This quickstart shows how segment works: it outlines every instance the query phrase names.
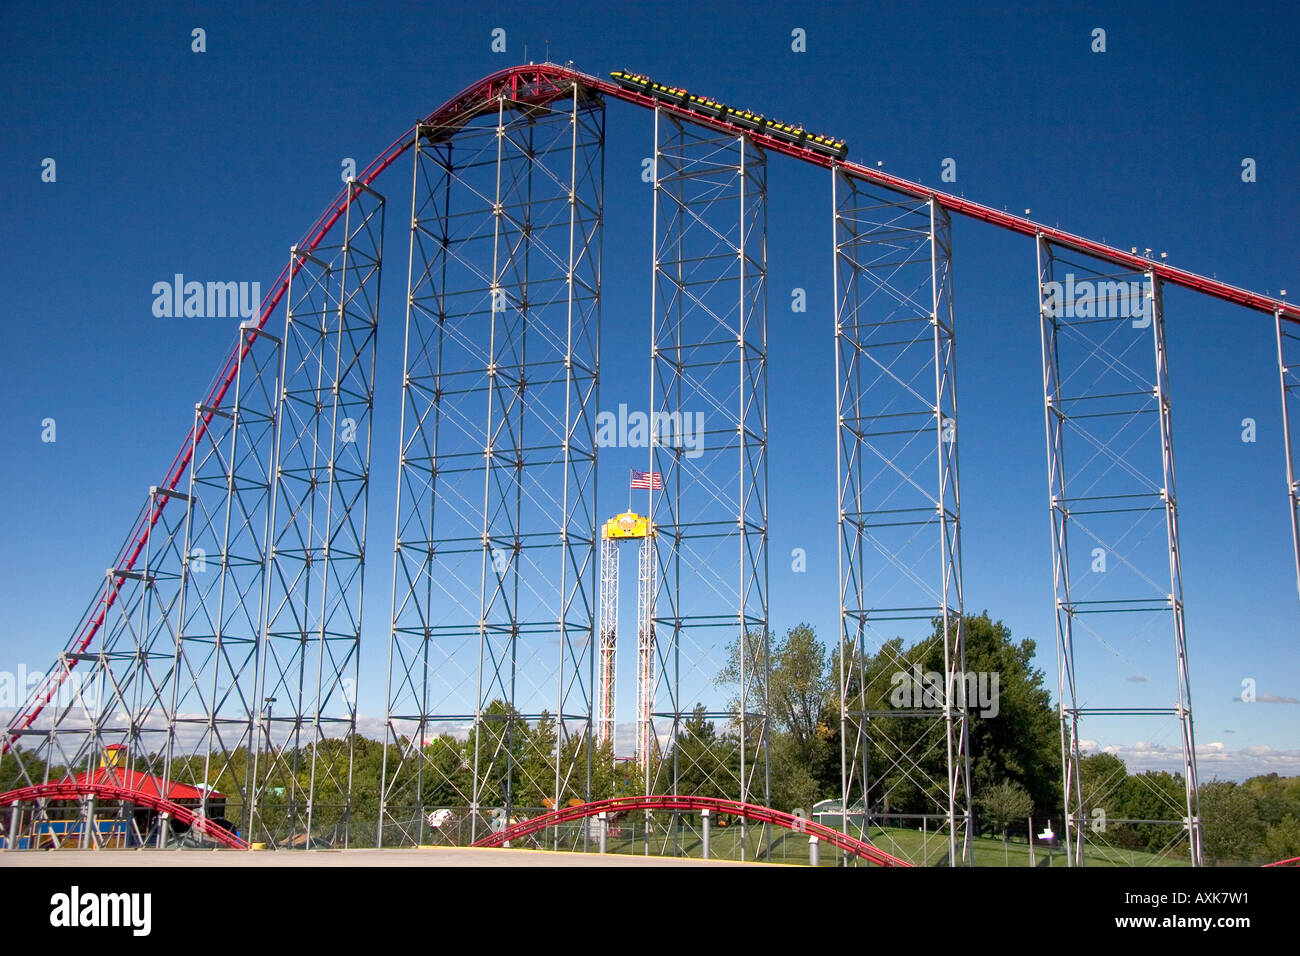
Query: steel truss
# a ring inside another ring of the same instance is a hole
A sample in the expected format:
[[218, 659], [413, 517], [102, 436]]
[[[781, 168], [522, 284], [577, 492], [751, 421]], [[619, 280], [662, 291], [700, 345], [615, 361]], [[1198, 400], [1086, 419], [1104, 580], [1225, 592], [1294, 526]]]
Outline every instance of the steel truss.
[[[1154, 827], [1166, 853], [1185, 852], [1195, 866], [1202, 862], [1195, 751], [1185, 636], [1162, 284], [1153, 271], [1133, 272], [1060, 250], [1040, 235], [1037, 245], [1049, 488], [1055, 586], [1066, 849], [1071, 865], [1083, 865], [1086, 844], [1104, 858], [1126, 827]], [[1141, 775], [1137, 777], [1159, 809], [1143, 820], [1118, 819], [1112, 808], [1124, 771], [1087, 773], [1083, 750], [1104, 747], [1105, 738], [1084, 742], [1079, 723], [1089, 717], [1089, 732], [1105, 734], [1118, 718], [1140, 718], [1148, 729], [1143, 739], [1156, 748], [1176, 730], [1183, 774], [1178, 798]], [[1175, 668], [1155, 648], [1167, 649], [1172, 636]]]
[[263, 601], [271, 492], [274, 476], [274, 441], [281, 372], [281, 339], [252, 327], [243, 328], [237, 352], [234, 400], [226, 407], [196, 405], [185, 515], [184, 549], [169, 703], [171, 730], [167, 742], [164, 781], [212, 788], [228, 797], [223, 813], [242, 827], [248, 820], [253, 768], [256, 674], [264, 622]]
[[358, 181], [351, 179], [342, 236], [309, 252], [295, 247], [291, 253], [275, 444], [274, 489], [269, 511], [268, 571], [264, 578], [264, 647], [253, 694], [247, 700], [254, 736], [250, 742], [253, 785], [248, 832], [252, 841], [302, 848], [320, 844], [347, 847], [351, 832], [351, 779], [356, 723], [356, 690], [360, 645], [374, 371], [385, 204], [384, 198]]
[[[250, 322], [240, 327], [235, 352], [196, 411], [189, 441], [173, 465], [168, 487], [154, 489], [60, 664], [28, 701], [24, 722], [8, 732], [18, 745], [35, 735], [37, 747], [13, 750], [24, 783], [59, 781], [80, 772], [100, 773], [105, 784], [166, 794], [174, 783], [203, 790], [200, 816], [219, 816], [271, 845], [318, 846], [323, 832], [332, 845], [346, 845], [361, 601], [374, 351], [384, 200], [363, 184], [350, 180], [342, 206], [342, 241], [291, 255], [285, 337]], [[130, 805], [116, 807], [134, 842], [169, 843], [169, 827], [142, 835]], [[80, 843], [99, 842], [92, 797], [83, 800]], [[33, 823], [51, 818], [39, 804], [31, 809]], [[274, 717], [262, 703], [280, 701]], [[263, 800], [271, 791], [284, 802]]]
[[[32, 698], [47, 700], [47, 708], [31, 729], [15, 738], [21, 748], [10, 752], [25, 785], [54, 783], [76, 773], [97, 774], [109, 747], [125, 748], [119, 758], [121, 768], [143, 767], [154, 778], [164, 777], [169, 721], [165, 688], [169, 686], [174, 643], [173, 632], [184, 539], [184, 505], [164, 506], [175, 495], [152, 487], [116, 563], [106, 571], [104, 585], [82, 620], [99, 622], [94, 641], [80, 650], [65, 650]], [[30, 818], [19, 812], [13, 832], [54, 824], [69, 817], [66, 810], [54, 811], [43, 800], [30, 808]], [[98, 815], [93, 797], [82, 797], [78, 811], [80, 833], [74, 845], [81, 847], [104, 845], [100, 832], [87, 824]], [[129, 827], [137, 842], [145, 839], [124, 807], [119, 807], [115, 822]], [[120, 773], [106, 769], [108, 784], [123, 782]], [[132, 562], [130, 556], [137, 541], [142, 546]]]
[[1293, 419], [1300, 417], [1300, 356], [1296, 355], [1300, 347], [1300, 337], [1294, 324], [1284, 319], [1280, 309], [1274, 312], [1276, 330], [1281, 396], [1284, 448], [1286, 459], [1286, 477], [1290, 508], [1293, 551], [1296, 567], [1297, 587], [1300, 592], [1300, 477], [1300, 465], [1297, 461], [1300, 449], [1292, 439], [1291, 427]]
[[[692, 793], [766, 803], [769, 791], [767, 676], [768, 663], [766, 256], [766, 156], [747, 136], [723, 134], [684, 122], [656, 108], [655, 125], [651, 379], [651, 470], [662, 475], [662, 490], [649, 492], [657, 569], [657, 598], [640, 602], [653, 610], [652, 628], [640, 637], [654, 647], [655, 691], [645, 703], [652, 716], [643, 747], [660, 755], [644, 761], [645, 793]], [[751, 848], [743, 820], [741, 853], [758, 853], [771, 835], [764, 824]]]
[[452, 126], [420, 125], [416, 138], [392, 622], [388, 672], [387, 736], [379, 830], [380, 844], [436, 840], [448, 812], [462, 815], [456, 827], [474, 840], [524, 808], [587, 798], [590, 791], [596, 597], [596, 439], [603, 193], [604, 104], [598, 96], [574, 82], [570, 93], [543, 105], [498, 97]]
[[[255, 605], [250, 619], [244, 601], [255, 586], [260, 593], [270, 441], [279, 372], [279, 339], [246, 324], [239, 331], [230, 377], [233, 394], [228, 405], [197, 405], [188, 451], [189, 479], [186, 492], [153, 487], [115, 566], [107, 571], [104, 591], [83, 618], [94, 630], [95, 642], [60, 656], [61, 686], [38, 724], [45, 738], [33, 754], [42, 764], [42, 782], [56, 782], [78, 772], [101, 773], [106, 784], [132, 787], [131, 770], [150, 780], [133, 784], [166, 793], [171, 781], [215, 789], [228, 796], [222, 813], [238, 813], [244, 806], [244, 760], [235, 751], [247, 743], [247, 719], [241, 715], [240, 675], [251, 685], [259, 631]], [[154, 834], [141, 833], [128, 805], [117, 805], [118, 818], [134, 841], [165, 844], [170, 834], [161, 825]], [[89, 822], [96, 814], [92, 797], [82, 800], [80, 845], [99, 844], [102, 835]], [[50, 822], [50, 812], [38, 805], [32, 822]], [[198, 810], [206, 816], [211, 809], [205, 800]]]
[[[840, 602], [839, 691], [844, 827], [869, 841], [876, 816], [891, 811], [926, 816], [947, 838], [949, 864], [970, 863], [970, 756], [962, 604], [954, 318], [949, 216], [936, 202], [909, 198], [866, 184], [837, 169], [832, 172], [835, 261], [835, 312]], [[942, 675], [927, 685], [924, 674]]]

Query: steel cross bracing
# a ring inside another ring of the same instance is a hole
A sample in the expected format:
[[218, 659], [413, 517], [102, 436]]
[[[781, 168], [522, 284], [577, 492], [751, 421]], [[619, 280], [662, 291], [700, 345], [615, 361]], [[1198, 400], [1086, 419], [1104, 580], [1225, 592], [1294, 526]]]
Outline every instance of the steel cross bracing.
[[587, 796], [590, 790], [597, 583], [595, 485], [603, 188], [604, 113], [602, 100], [574, 83], [547, 104], [516, 101], [503, 93], [468, 121], [417, 128], [405, 362], [385, 758], [379, 836], [381, 844], [423, 843], [450, 829], [440, 811], [469, 814], [454, 825], [474, 840], [516, 814]]
[[255, 734], [250, 744], [253, 782], [248, 832], [253, 841], [301, 847], [322, 843], [346, 847], [351, 833], [351, 778], [356, 718], [356, 686], [360, 641], [374, 367], [385, 204], [383, 197], [354, 179], [341, 237], [310, 252], [294, 247], [291, 255], [275, 447], [274, 487], [269, 516], [268, 570], [264, 578], [265, 625], [262, 659], [248, 702]]
[[[1195, 866], [1202, 863], [1195, 752], [1185, 636], [1162, 284], [1152, 271], [1127, 272], [1059, 250], [1044, 238], [1037, 244], [1050, 511], [1054, 562], [1066, 849], [1071, 865], [1082, 865], [1089, 854], [1109, 857], [1126, 828], [1146, 826], [1166, 854], [1185, 854]], [[1102, 752], [1118, 718], [1128, 718], [1148, 746], [1170, 746], [1181, 755], [1182, 773], [1173, 790], [1144, 774], [1133, 785], [1118, 768], [1085, 759], [1085, 750]], [[1142, 821], [1118, 819], [1109, 811], [1120, 784], [1142, 787], [1153, 808]]]
[[1300, 421], [1300, 335], [1292, 324], [1285, 322], [1280, 309], [1275, 312], [1275, 321], [1281, 394], [1282, 417], [1287, 490], [1289, 499], [1292, 537], [1298, 590], [1300, 592], [1300, 459], [1300, 446], [1292, 437], [1292, 421]]
[[890, 811], [914, 821], [925, 817], [947, 839], [950, 864], [970, 863], [970, 780], [969, 719], [962, 612], [954, 320], [949, 217], [936, 202], [902, 197], [855, 180], [838, 169], [833, 172], [835, 319], [841, 609], [838, 667], [844, 825], [868, 840]]
[[[653, 610], [653, 633], [641, 637], [655, 643], [658, 673], [653, 698], [653, 739], [645, 744], [660, 751], [643, 766], [645, 792], [694, 793], [765, 802], [768, 794], [766, 412], [766, 159], [747, 137], [718, 133], [655, 111], [653, 273], [652, 294], [650, 468], [662, 477], [662, 490], [650, 491], [650, 518], [656, 534], [657, 600], [641, 602]], [[765, 825], [751, 848], [742, 820], [742, 853], [756, 854], [770, 836]], [[678, 825], [656, 839], [676, 847]]]
[[281, 371], [280, 339], [248, 326], [241, 332], [233, 403], [227, 408], [196, 405], [189, 484], [185, 504], [184, 558], [177, 611], [172, 674], [167, 712], [171, 715], [163, 782], [210, 787], [228, 797], [224, 810], [242, 825], [248, 820], [256, 707], [252, 697], [264, 622], [263, 603], [269, 511], [274, 462], [274, 440]]
[[[57, 782], [62, 774], [99, 774], [108, 785], [128, 785], [131, 770], [145, 775], [161, 793], [171, 781], [202, 785], [209, 781], [229, 795], [225, 812], [241, 807], [243, 761], [235, 753], [248, 736], [239, 709], [239, 677], [256, 653], [258, 618], [248, 619], [243, 601], [250, 588], [260, 580], [268, 463], [265, 454], [274, 413], [279, 352], [276, 338], [247, 325], [240, 328], [233, 372], [233, 396], [229, 408], [196, 407], [195, 416], [207, 424], [191, 433], [193, 466], [187, 492], [152, 488], [137, 525], [140, 550], [134, 565], [109, 569], [102, 599], [103, 617], [85, 651], [61, 654], [60, 667], [83, 661], [88, 665], [76, 679], [63, 683], [36, 727], [48, 726], [48, 735], [33, 754], [44, 783]], [[168, 832], [142, 833], [122, 803], [116, 807], [136, 842], [166, 843]], [[89, 825], [95, 798], [82, 798], [81, 844], [99, 841], [98, 831]], [[116, 763], [102, 768], [107, 748], [122, 748]], [[185, 592], [196, 592], [190, 603], [201, 611], [186, 615]], [[193, 698], [179, 692], [181, 682], [200, 688]], [[49, 822], [48, 810], [38, 806], [34, 821]]]

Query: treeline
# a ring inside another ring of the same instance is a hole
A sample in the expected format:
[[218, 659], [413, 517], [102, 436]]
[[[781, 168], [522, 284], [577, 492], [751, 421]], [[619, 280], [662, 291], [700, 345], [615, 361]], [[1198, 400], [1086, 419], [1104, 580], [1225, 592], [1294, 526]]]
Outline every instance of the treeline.
[[[373, 842], [382, 793], [389, 815], [416, 823], [434, 809], [479, 807], [481, 813], [529, 814], [573, 802], [650, 791], [736, 798], [744, 778], [751, 801], [761, 802], [766, 787], [776, 809], [812, 808], [822, 800], [841, 798], [841, 749], [859, 755], [870, 769], [873, 819], [900, 821], [936, 811], [935, 786], [947, 773], [943, 722], [890, 715], [906, 676], [944, 671], [941, 631], [910, 647], [893, 640], [871, 656], [840, 662], [837, 649], [828, 652], [811, 627], [802, 625], [773, 640], [763, 661], [760, 642], [749, 649], [748, 667], [768, 675], [766, 686], [751, 682], [746, 711], [757, 712], [765, 696], [769, 726], [749, 720], [743, 740], [735, 719], [710, 719], [699, 705], [647, 767], [616, 759], [611, 746], [590, 747], [581, 722], [560, 727], [549, 713], [528, 721], [501, 701], [493, 701], [468, 731], [384, 744], [359, 735], [319, 742], [326, 767], [346, 767], [346, 749], [352, 748], [351, 806], [345, 802], [346, 780], [318, 780], [312, 807], [312, 836], [330, 844], [346, 826], [353, 846]], [[1029, 818], [1062, 826], [1060, 724], [1041, 670], [1033, 668], [1034, 641], [1014, 642], [1007, 627], [984, 614], [965, 618], [966, 671], [997, 676], [996, 701], [970, 699], [970, 747], [976, 830], [989, 835], [1021, 831]], [[1183, 776], [1159, 770], [1132, 774], [1117, 756], [1102, 753], [1084, 757], [1079, 778], [1090, 843], [1186, 858], [1186, 836], [1180, 825], [1150, 821], [1180, 820], [1186, 811]], [[1213, 863], [1253, 863], [1300, 856], [1300, 779], [1271, 775], [1237, 783], [1212, 780], [1199, 788], [1206, 858]], [[261, 815], [270, 838], [301, 825], [310, 793], [312, 745], [281, 757], [262, 781]], [[173, 779], [206, 784], [226, 795], [226, 817], [243, 826], [250, 754], [240, 750], [213, 764], [224, 768], [217, 779], [206, 780], [201, 756], [174, 763]], [[0, 792], [23, 784], [12, 755], [0, 761]], [[738, 654], [718, 676], [719, 687], [737, 687]], [[160, 763], [156, 755], [136, 759], [136, 769], [157, 773]], [[839, 680], [844, 678], [851, 717], [841, 721]], [[859, 738], [857, 719], [871, 713], [870, 733]], [[27, 772], [39, 779], [45, 769], [26, 755]], [[762, 758], [765, 741], [770, 765], [765, 783]], [[726, 710], [739, 714], [742, 702], [732, 699]], [[50, 768], [51, 780], [67, 774], [65, 768]]]

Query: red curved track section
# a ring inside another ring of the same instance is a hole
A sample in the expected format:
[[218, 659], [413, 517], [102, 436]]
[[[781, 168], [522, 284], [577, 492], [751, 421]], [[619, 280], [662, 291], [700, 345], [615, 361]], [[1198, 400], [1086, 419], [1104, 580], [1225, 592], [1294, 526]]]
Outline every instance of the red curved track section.
[[142, 806], [166, 813], [174, 819], [213, 839], [224, 846], [233, 849], [249, 849], [249, 845], [240, 838], [190, 809], [171, 802], [159, 796], [109, 784], [88, 784], [66, 781], [23, 788], [0, 794], [0, 806], [42, 799], [63, 800], [91, 796]]
[[[1031, 237], [1041, 237], [1054, 243], [1135, 271], [1150, 272], [1167, 282], [1300, 324], [1299, 307], [1019, 217], [858, 164], [836, 160], [813, 151], [620, 86], [612, 82], [552, 64], [512, 67], [477, 81], [446, 102], [419, 124], [424, 134], [439, 138], [450, 136], [476, 116], [493, 109], [499, 96], [517, 102], [543, 104], [572, 93], [573, 85], [646, 108], [658, 108], [699, 125], [746, 136], [765, 149], [846, 174], [913, 197], [934, 200], [949, 211]], [[1, 755], [33, 724], [93, 640], [115, 602], [123, 579], [118, 576], [104, 595], [94, 601], [59, 662], [12, 721], [0, 747]], [[170, 498], [163, 496], [154, 510], [142, 514], [113, 566], [117, 570], [131, 570], [147, 544], [149, 531], [157, 522]], [[352, 187], [345, 186], [296, 247], [305, 251], [315, 251], [344, 214], [353, 196]], [[368, 187], [415, 141], [416, 127], [404, 133], [361, 172], [356, 181]], [[301, 266], [296, 264], [281, 271], [261, 305], [256, 327], [263, 329], [286, 292], [290, 276]], [[175, 491], [189, 468], [195, 434], [192, 428], [159, 488]], [[237, 349], [220, 373], [203, 404], [211, 410], [219, 409], [235, 378]], [[210, 410], [196, 429], [201, 439], [214, 414]]]
[[1300, 856], [1268, 863], [1263, 865], [1265, 868], [1272, 867], [1300, 867]]
[[643, 810], [660, 810], [697, 813], [702, 810], [742, 817], [758, 822], [774, 824], [794, 832], [816, 837], [823, 843], [849, 852], [882, 866], [895, 867], [913, 867], [911, 863], [888, 854], [871, 845], [819, 823], [766, 807], [718, 798], [660, 795], [615, 798], [591, 802], [541, 815], [513, 825], [474, 843], [473, 847], [498, 847], [505, 843], [556, 825], [593, 817], [602, 812], [615, 813]]

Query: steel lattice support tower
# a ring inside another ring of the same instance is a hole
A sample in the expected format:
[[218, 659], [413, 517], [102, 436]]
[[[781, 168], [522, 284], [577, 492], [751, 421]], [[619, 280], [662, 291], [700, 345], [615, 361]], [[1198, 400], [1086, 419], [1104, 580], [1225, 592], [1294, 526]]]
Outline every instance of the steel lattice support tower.
[[1300, 448], [1292, 439], [1292, 421], [1300, 417], [1300, 354], [1300, 336], [1291, 322], [1284, 320], [1281, 310], [1274, 312], [1277, 341], [1287, 488], [1289, 500], [1293, 549], [1296, 566], [1297, 587], [1300, 592], [1300, 476], [1300, 466], [1297, 462]]
[[[104, 764], [108, 782], [125, 783], [128, 769], [145, 774], [162, 793], [172, 780], [227, 789], [228, 806], [241, 807], [243, 777], [231, 765], [232, 751], [246, 735], [240, 728], [238, 676], [256, 653], [256, 624], [243, 619], [242, 596], [260, 575], [265, 492], [267, 448], [278, 373], [278, 340], [247, 325], [241, 328], [229, 367], [232, 393], [224, 407], [197, 405], [189, 444], [190, 479], [186, 492], [153, 487], [100, 594], [83, 617], [95, 640], [80, 650], [67, 650], [49, 677], [58, 686], [37, 724], [44, 737], [34, 754], [44, 765], [41, 782], [51, 782], [60, 773], [95, 773]], [[201, 580], [208, 604], [192, 596], [203, 610], [204, 624], [186, 616], [184, 594]], [[195, 631], [209, 632], [202, 653], [186, 642], [186, 619]], [[109, 747], [122, 748], [113, 765], [104, 762]], [[89, 821], [94, 800], [83, 800], [83, 824]], [[179, 688], [203, 686], [203, 692], [187, 698]], [[130, 817], [125, 821], [138, 841], [145, 840]], [[80, 842], [100, 838], [84, 825]], [[77, 635], [69, 648], [83, 644]]]
[[[839, 691], [844, 826], [869, 841], [875, 815], [891, 811], [934, 820], [947, 838], [949, 864], [970, 863], [970, 761], [962, 603], [954, 317], [949, 216], [936, 202], [904, 197], [849, 177], [838, 169], [832, 171], [835, 261], [835, 317], [840, 601]], [[927, 696], [916, 676], [923, 671], [942, 674], [938, 695]]]
[[249, 756], [255, 746], [257, 665], [264, 621], [263, 597], [274, 458], [275, 419], [281, 372], [280, 339], [246, 325], [238, 342], [233, 401], [220, 407], [196, 405], [185, 516], [184, 559], [169, 706], [171, 721], [164, 780], [214, 788], [227, 796], [226, 810], [242, 826], [248, 818], [253, 765]]
[[455, 809], [464, 838], [478, 838], [492, 819], [590, 794], [597, 585], [595, 413], [597, 405], [603, 205], [604, 105], [598, 95], [574, 82], [557, 98], [526, 102], [499, 96], [449, 127], [420, 126], [416, 138], [405, 362], [385, 760], [379, 842], [424, 842], [433, 808]]
[[[1161, 283], [1152, 272], [1132, 272], [1063, 252], [1041, 237], [1038, 243], [1038, 270], [1058, 654], [1058, 695], [1061, 723], [1066, 847], [1071, 865], [1084, 864], [1086, 843], [1104, 856], [1118, 827], [1163, 825], [1164, 852], [1185, 851], [1195, 866], [1202, 862], [1195, 751], [1184, 623], [1168, 368]], [[1148, 729], [1150, 745], [1173, 736], [1183, 766], [1181, 794], [1160, 793], [1160, 810], [1171, 815], [1144, 820], [1121, 820], [1108, 811], [1123, 774], [1090, 777], [1083, 772], [1082, 722], [1098, 737], [1086, 745], [1101, 751], [1117, 718], [1139, 718]], [[1174, 666], [1152, 648], [1168, 648], [1172, 637]]]
[[255, 791], [249, 834], [274, 845], [311, 846], [315, 839], [346, 847], [350, 835], [352, 763], [356, 722], [356, 685], [360, 646], [374, 369], [385, 199], [358, 181], [349, 179], [343, 234], [311, 252], [291, 249], [275, 451], [275, 480], [271, 508], [263, 656], [251, 702], [258, 731], [252, 752]]
[[[767, 679], [768, 671], [766, 413], [766, 157], [748, 137], [724, 134], [686, 123], [659, 109], [655, 113], [654, 204], [651, 366], [651, 470], [662, 475], [662, 490], [650, 492], [650, 515], [656, 534], [657, 600], [644, 602], [653, 609], [652, 629], [640, 638], [654, 645], [658, 669], [650, 747], [667, 748], [666, 759], [645, 762], [645, 792], [700, 793], [765, 804], [769, 793]], [[725, 721], [715, 742], [698, 736], [712, 721]], [[694, 431], [691, 449], [683, 438]]]
[[[85, 619], [90, 620], [96, 605], [103, 617], [94, 642], [81, 651], [64, 651], [46, 681], [61, 673], [71, 679], [60, 685], [38, 727], [43, 735], [33, 755], [44, 763], [39, 782], [22, 770], [27, 783], [47, 783], [59, 777], [52, 770], [95, 773], [108, 746], [125, 747], [124, 767], [142, 763], [155, 779], [164, 776], [168, 723], [166, 689], [170, 686], [175, 608], [179, 586], [184, 527], [183, 505], [161, 507], [174, 496], [152, 487], [127, 540], [143, 543], [134, 563], [126, 561], [127, 549], [106, 573], [103, 588]], [[81, 809], [82, 834], [78, 846], [97, 845], [100, 837], [84, 824], [94, 815], [94, 799], [84, 798]], [[37, 807], [33, 821], [51, 822], [47, 807]]]

